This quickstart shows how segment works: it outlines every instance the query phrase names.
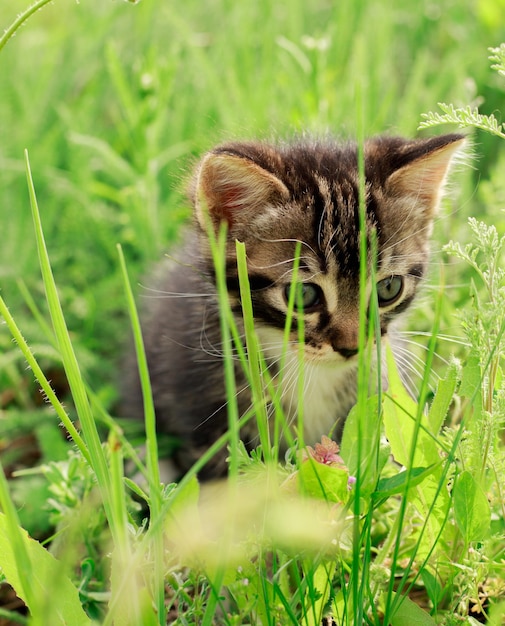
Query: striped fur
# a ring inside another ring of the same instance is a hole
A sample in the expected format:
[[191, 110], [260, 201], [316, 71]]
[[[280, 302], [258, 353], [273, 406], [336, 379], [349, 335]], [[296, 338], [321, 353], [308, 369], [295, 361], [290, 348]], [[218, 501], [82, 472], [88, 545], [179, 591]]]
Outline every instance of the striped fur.
[[[360, 182], [357, 146], [332, 142], [302, 141], [282, 146], [255, 142], [225, 144], [206, 154], [195, 172], [190, 194], [195, 210], [195, 221], [180, 249], [159, 269], [144, 320], [145, 341], [159, 429], [178, 438], [180, 444], [175, 460], [179, 471], [186, 471], [210, 444], [226, 430], [228, 422], [224, 387], [219, 319], [212, 263], [205, 226], [217, 228], [223, 219], [228, 223], [227, 277], [230, 300], [241, 329], [239, 289], [235, 255], [235, 238], [245, 242], [256, 328], [272, 373], [277, 378], [296, 243], [302, 242], [298, 281], [303, 283], [307, 301], [304, 312], [305, 346], [304, 441], [312, 444], [331, 431], [338, 437], [346, 416], [355, 401], [359, 320]], [[364, 171], [365, 223], [369, 269], [372, 264], [373, 240], [377, 242], [376, 274], [381, 336], [386, 337], [400, 314], [411, 306], [427, 266], [430, 234], [451, 161], [464, 142], [461, 135], [446, 135], [425, 140], [378, 137], [364, 144]], [[283, 376], [281, 396], [288, 421], [297, 424], [297, 356], [296, 316]], [[141, 416], [141, 400], [135, 368], [130, 366], [127, 378], [127, 413]], [[252, 404], [245, 376], [236, 366], [239, 410], [245, 412]], [[225, 473], [225, 453], [221, 454], [201, 474], [207, 478]], [[256, 431], [251, 427], [241, 434], [248, 448], [257, 444]], [[367, 297], [373, 292], [368, 280]]]

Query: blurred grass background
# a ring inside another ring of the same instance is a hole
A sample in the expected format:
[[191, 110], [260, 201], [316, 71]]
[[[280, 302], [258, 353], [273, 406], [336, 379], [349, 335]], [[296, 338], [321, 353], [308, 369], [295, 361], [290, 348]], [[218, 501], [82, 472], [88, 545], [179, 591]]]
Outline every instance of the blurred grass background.
[[[482, 113], [502, 114], [504, 94], [503, 81], [488, 68], [487, 49], [505, 40], [505, 0], [395, 0], [381, 3], [371, 0], [258, 2], [141, 0], [138, 4], [108, 0], [56, 0], [34, 15], [0, 53], [0, 292], [56, 386], [66, 390], [50, 335], [34, 314], [34, 306], [47, 318], [28, 200], [23, 151], [28, 149], [49, 252], [68, 325], [83, 372], [106, 406], [114, 410], [117, 399], [118, 364], [129, 333], [116, 247], [123, 245], [133, 283], [137, 283], [174, 240], [190, 212], [184, 197], [186, 175], [196, 157], [215, 143], [232, 138], [284, 138], [303, 132], [355, 137], [362, 116], [366, 136], [382, 132], [415, 136], [421, 113], [435, 109], [438, 101], [453, 102], [456, 106], [479, 105]], [[8, 444], [16, 435], [44, 422], [45, 408], [21, 356], [4, 326], [0, 326], [0, 450], [22, 463]], [[435, 249], [449, 238], [464, 238], [467, 215], [499, 216], [499, 206], [490, 207], [489, 198], [505, 197], [505, 186], [492, 174], [501, 168], [498, 141], [480, 134], [475, 138], [476, 168], [459, 178], [461, 205], [452, 207], [437, 224]], [[0, 29], [6, 28], [24, 7], [21, 1], [0, 0]], [[468, 293], [454, 284], [444, 314], [449, 325]], [[414, 322], [429, 330], [430, 300]], [[56, 449], [50, 437], [42, 440], [42, 455], [53, 455]]]

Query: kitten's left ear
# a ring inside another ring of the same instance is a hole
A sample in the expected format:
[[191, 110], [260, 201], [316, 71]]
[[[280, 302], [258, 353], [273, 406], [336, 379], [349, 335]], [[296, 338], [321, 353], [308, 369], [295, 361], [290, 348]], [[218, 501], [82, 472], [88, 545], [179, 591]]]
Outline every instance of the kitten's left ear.
[[386, 190], [389, 196], [400, 198], [409, 198], [422, 208], [425, 216], [429, 218], [433, 217], [438, 207], [448, 173], [455, 156], [461, 151], [466, 139], [461, 135], [444, 135], [415, 143], [408, 154], [409, 162], [389, 176], [386, 182]]
[[195, 184], [195, 211], [199, 224], [205, 229], [209, 218], [216, 231], [223, 220], [228, 223], [229, 232], [238, 239], [246, 229], [251, 229], [254, 219], [268, 207], [279, 203], [289, 197], [289, 193], [283, 182], [274, 175], [247, 158], [225, 153], [209, 153], [203, 160], [197, 173]]

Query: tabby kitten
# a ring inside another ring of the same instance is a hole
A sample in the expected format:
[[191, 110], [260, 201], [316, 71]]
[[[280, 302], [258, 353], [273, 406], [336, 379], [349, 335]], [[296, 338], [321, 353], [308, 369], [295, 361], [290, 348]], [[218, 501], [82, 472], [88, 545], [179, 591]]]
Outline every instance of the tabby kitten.
[[[180, 444], [174, 459], [179, 472], [185, 472], [227, 428], [227, 408], [223, 374], [222, 347], [213, 265], [205, 228], [209, 218], [216, 231], [223, 220], [228, 223], [227, 280], [230, 300], [238, 325], [242, 328], [235, 239], [245, 242], [256, 330], [273, 376], [280, 358], [297, 241], [302, 243], [298, 277], [304, 305], [305, 346], [304, 441], [309, 445], [331, 431], [338, 437], [349, 410], [356, 401], [356, 386], [359, 316], [359, 184], [357, 146], [324, 141], [301, 141], [286, 145], [255, 143], [227, 143], [206, 154], [197, 168], [191, 189], [195, 220], [181, 247], [161, 268], [148, 301], [143, 330], [159, 431], [176, 436]], [[422, 140], [380, 137], [364, 142], [367, 238], [375, 230], [378, 249], [376, 275], [381, 337], [389, 336], [394, 349], [395, 339], [391, 331], [399, 315], [411, 306], [428, 263], [428, 241], [450, 164], [465, 142], [461, 135], [453, 134]], [[142, 401], [136, 369], [131, 367], [127, 393], [128, 412], [142, 418]], [[297, 326], [296, 313], [283, 377], [285, 381], [297, 380]], [[293, 382], [280, 392], [287, 420], [296, 425], [297, 391]], [[250, 408], [251, 398], [243, 371], [236, 365], [239, 410], [243, 413]], [[203, 469], [201, 478], [215, 477], [226, 472], [225, 451]], [[249, 449], [258, 444], [257, 433], [249, 427], [241, 436]]]

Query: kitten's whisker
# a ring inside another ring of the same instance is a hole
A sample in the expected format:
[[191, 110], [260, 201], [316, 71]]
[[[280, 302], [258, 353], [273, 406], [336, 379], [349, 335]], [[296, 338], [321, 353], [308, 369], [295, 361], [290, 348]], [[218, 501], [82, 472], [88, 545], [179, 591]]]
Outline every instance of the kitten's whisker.
[[[411, 233], [403, 237], [404, 238], [397, 239], [398, 234], [401, 233], [407, 223], [411, 220], [414, 209], [412, 209], [411, 212], [406, 215], [403, 221], [399, 225], [394, 233], [392, 233], [388, 240], [384, 244], [384, 250], [386, 251], [406, 242], [413, 237], [425, 232], [429, 230], [430, 226], [429, 224], [419, 229], [415, 233]], [[388, 245], [390, 241], [395, 242], [390, 246]]]
[[[222, 340], [218, 342], [214, 342], [208, 337], [207, 332], [208, 324], [206, 323], [207, 315], [205, 315], [205, 319], [200, 332], [199, 339], [199, 348], [192, 348], [195, 350], [200, 350], [210, 356], [214, 356], [224, 358], [224, 343]], [[231, 340], [231, 344], [232, 358], [235, 360], [240, 360], [240, 357], [238, 356], [236, 347], [233, 340]], [[245, 335], [244, 334], [240, 334], [239, 338], [244, 341]]]
[[270, 243], [290, 243], [301, 244], [302, 248], [304, 246], [309, 249], [312, 254], [317, 257], [317, 253], [311, 245], [305, 241], [299, 239], [293, 238], [268, 239], [263, 238], [262, 241]]
[[[402, 338], [402, 342], [394, 347], [394, 353], [400, 352], [401, 353], [410, 355], [412, 359], [416, 360], [419, 363], [424, 367], [427, 365], [424, 359], [413, 351], [410, 346], [414, 347], [421, 350], [426, 353], [429, 351], [429, 347], [423, 343], [417, 342], [413, 340]], [[444, 358], [436, 352], [434, 352], [434, 356], [444, 362], [445, 362]]]
[[[284, 406], [285, 415], [288, 420], [288, 426], [292, 427], [292, 422], [298, 411], [293, 410], [293, 403], [295, 399], [293, 392], [298, 382], [299, 368], [297, 367], [291, 368], [288, 363], [284, 370], [278, 373], [278, 383], [281, 395], [284, 401], [288, 398], [289, 404]], [[293, 359], [294, 358], [298, 358], [291, 355], [291, 364]]]
[[[293, 258], [278, 264], [279, 266], [287, 263], [289, 265], [284, 272], [273, 281], [273, 284], [283, 284], [283, 282], [291, 282], [293, 278], [293, 266], [296, 260]], [[319, 270], [313, 272], [309, 275], [300, 272], [298, 275], [298, 280], [302, 280], [302, 278], [307, 281], [309, 281], [317, 276], [321, 275], [323, 273]], [[267, 266], [257, 269], [268, 269], [268, 267], [274, 267], [272, 266]]]
[[409, 395], [413, 398], [417, 398], [418, 389], [418, 385], [414, 379], [411, 375], [409, 371], [403, 371], [402, 376], [402, 381]]
[[321, 214], [318, 226], [317, 233], [317, 243], [319, 248], [321, 248], [322, 238], [322, 232], [323, 228], [324, 220], [326, 216], [326, 211], [322, 211]]
[[[295, 261], [294, 257], [290, 258], [286, 258], [276, 263], [272, 263], [268, 265], [258, 265], [254, 263], [250, 262], [250, 269], [261, 270], [271, 269], [276, 267], [280, 267], [284, 265], [288, 265], [290, 269], [286, 270], [286, 273], [290, 271], [291, 268]], [[311, 257], [300, 256], [300, 261], [310, 262]]]
[[[420, 381], [422, 380], [422, 373], [411, 363], [409, 359], [397, 355], [396, 359], [399, 366], [401, 366], [401, 379], [405, 387], [412, 398], [416, 398], [418, 393]], [[437, 383], [435, 380], [432, 384], [430, 381], [430, 387]]]
[[[179, 298], [208, 298], [215, 297], [214, 294], [208, 293], [209, 294], [203, 293], [193, 292], [182, 292], [166, 291], [159, 289], [148, 287], [149, 286], [140, 285], [140, 288], [143, 290], [140, 295], [141, 298], [148, 299]], [[148, 292], [150, 293], [143, 293]]]
[[399, 352], [395, 350], [394, 356], [395, 362], [400, 368], [401, 375], [403, 375], [404, 370], [407, 369], [418, 377], [421, 377], [423, 371], [419, 364], [412, 361], [410, 353], [406, 352]]
[[[177, 340], [172, 337], [166, 338], [171, 344], [176, 345], [194, 353], [199, 353], [203, 352], [213, 357], [220, 357], [214, 359], [211, 361], [207, 359], [202, 359], [201, 361], [210, 362], [216, 362], [222, 359], [224, 355], [223, 352], [217, 349], [213, 350], [210, 350], [201, 345], [197, 347], [181, 342]], [[200, 360], [196, 359], [195, 358], [195, 362], [200, 362]]]
[[[426, 364], [424, 359], [420, 356], [411, 350], [410, 348], [403, 345], [396, 345], [394, 348], [394, 355], [399, 354], [406, 355], [414, 362], [421, 366], [421, 367], [425, 367]], [[422, 345], [421, 348], [425, 348]], [[417, 345], [418, 344], [412, 344]]]
[[[193, 429], [195, 431], [203, 426], [229, 404], [228, 399], [224, 402], [209, 415], [197, 424]], [[247, 386], [245, 386], [240, 389], [238, 389], [234, 396], [234, 399], [238, 398], [240, 394], [241, 394], [248, 390]], [[252, 408], [252, 403], [249, 407]]]
[[337, 245], [337, 242], [333, 242], [334, 237], [337, 233], [337, 229], [335, 228], [331, 233], [330, 237], [329, 237], [325, 247], [325, 249], [323, 253], [325, 258], [327, 259], [331, 257], [333, 252]]
[[275, 352], [275, 354], [279, 353], [281, 355], [290, 355], [291, 353], [290, 347], [291, 348], [298, 346], [298, 341], [290, 340], [286, 345], [282, 342], [260, 342], [260, 345], [266, 357], [269, 352]]
[[[441, 340], [445, 341], [459, 345], [470, 347], [470, 343], [466, 341], [460, 337], [454, 335], [440, 334], [437, 333], [437, 340]], [[414, 336], [428, 337], [432, 337], [432, 333], [427, 331], [401, 331], [401, 335]]]
[[[411, 346], [413, 346], [417, 349], [423, 350], [425, 352], [429, 352], [429, 347], [422, 343], [407, 339], [403, 338], [402, 342]], [[402, 350], [409, 353], [412, 358], [416, 358], [424, 362], [421, 358], [409, 349], [401, 346], [397, 346], [394, 350]], [[442, 363], [447, 366], [449, 365], [449, 361], [438, 352], [434, 352], [433, 355]]]
[[[395, 358], [397, 362], [403, 366], [403, 370], [408, 369], [414, 373], [421, 379], [423, 375], [425, 367], [425, 362], [421, 358], [417, 357], [411, 353], [407, 350], [395, 350]], [[434, 372], [430, 372], [430, 376], [439, 376]]]
[[[425, 343], [416, 341], [412, 339], [408, 339], [404, 337], [403, 336], [401, 340], [402, 344], [407, 344], [410, 346], [415, 346], [415, 347], [420, 349], [425, 352], [429, 352], [429, 348]], [[406, 349], [400, 344], [399, 346], [395, 346], [395, 350], [399, 348], [402, 349], [400, 348]], [[412, 352], [413, 356], [415, 356], [414, 352], [413, 354]]]

